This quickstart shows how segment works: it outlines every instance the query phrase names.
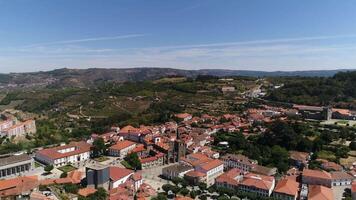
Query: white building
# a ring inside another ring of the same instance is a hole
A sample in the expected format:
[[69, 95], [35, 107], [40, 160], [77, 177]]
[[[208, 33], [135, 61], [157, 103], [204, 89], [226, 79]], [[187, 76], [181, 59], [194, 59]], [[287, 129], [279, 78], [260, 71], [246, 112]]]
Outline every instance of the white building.
[[70, 144], [66, 145], [62, 145], [57, 147], [45, 149], [41, 150], [36, 153], [35, 159], [43, 163], [48, 165], [52, 165], [56, 167], [62, 166], [73, 163], [79, 162], [90, 159], [91, 147], [91, 145], [85, 142], [71, 142]]
[[128, 153], [132, 151], [136, 146], [136, 143], [126, 140], [122, 140], [124, 141], [119, 141], [114, 145], [109, 148], [108, 152], [110, 156], [114, 156], [122, 158], [126, 157]]

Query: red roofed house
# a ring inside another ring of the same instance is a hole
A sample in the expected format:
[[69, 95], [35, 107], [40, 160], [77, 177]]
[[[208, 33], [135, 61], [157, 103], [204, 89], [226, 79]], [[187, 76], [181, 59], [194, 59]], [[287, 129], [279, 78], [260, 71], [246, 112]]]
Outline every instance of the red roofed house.
[[222, 174], [223, 174], [224, 164], [222, 161], [216, 159], [212, 159], [203, 154], [199, 153], [194, 153], [186, 156], [186, 158], [181, 158], [180, 163], [184, 165], [192, 166], [195, 170], [187, 173], [186, 176], [195, 175], [191, 177], [193, 178], [197, 178], [202, 179], [201, 175], [203, 174], [205, 178], [203, 178], [206, 182], [208, 186], [213, 185], [215, 182], [215, 178], [216, 178]]
[[190, 121], [188, 120], [192, 119], [192, 115], [187, 113], [179, 113], [181, 114], [176, 114], [175, 117], [184, 121]]
[[329, 173], [325, 171], [318, 170], [304, 169], [302, 173], [302, 182], [303, 184], [314, 185], [322, 185], [327, 187], [331, 187], [332, 178], [330, 173]]
[[120, 185], [125, 183], [133, 174], [134, 176], [134, 172], [135, 171], [124, 168], [114, 167], [109, 167], [110, 179], [110, 187], [111, 189], [116, 188]]
[[331, 188], [326, 187], [318, 185], [310, 185], [309, 187], [308, 196], [308, 200], [333, 200], [334, 198], [333, 192]]
[[146, 169], [164, 165], [164, 154], [162, 153], [157, 153], [156, 155], [144, 158], [140, 158], [141, 165], [142, 169]]
[[332, 186], [340, 186], [351, 185], [354, 178], [353, 176], [345, 172], [337, 171], [333, 172], [331, 172], [332, 182]]
[[119, 141], [114, 145], [110, 147], [109, 146], [108, 153], [110, 156], [114, 156], [122, 158], [126, 157], [128, 153], [134, 149], [135, 149], [136, 145], [136, 143], [126, 140], [122, 140], [124, 141]]
[[45, 164], [56, 166], [54, 167], [63, 166], [72, 163], [80, 162], [86, 160], [90, 159], [91, 145], [85, 142], [71, 142], [71, 143], [67, 145], [63, 145], [56, 147], [41, 150], [37, 152], [35, 158], [39, 161]]
[[36, 176], [26, 176], [24, 177], [19, 177], [11, 179], [4, 180], [0, 180], [0, 199], [8, 199], [6, 198], [13, 199], [17, 199], [12, 197], [16, 197], [20, 195], [29, 195], [34, 189], [38, 187], [39, 183], [38, 182], [38, 177]]
[[254, 193], [259, 196], [268, 197], [271, 195], [275, 185], [275, 180], [273, 176], [267, 176], [250, 173], [249, 173], [244, 176], [244, 177], [242, 181], [240, 182], [239, 189], [240, 190], [244, 192], [249, 192]]
[[201, 173], [205, 174], [206, 178], [206, 182], [209, 187], [215, 183], [215, 178], [216, 178], [222, 174], [223, 174], [224, 167], [224, 163], [221, 161], [217, 159], [216, 159], [209, 161], [196, 167], [195, 170]]
[[228, 188], [234, 190], [238, 190], [239, 183], [242, 179], [243, 178], [241, 169], [234, 168], [216, 178], [215, 183], [217, 187], [223, 187]]
[[284, 178], [278, 182], [273, 192], [273, 197], [277, 199], [286, 200], [296, 200], [298, 196], [299, 187], [299, 183], [292, 179], [290, 179]]

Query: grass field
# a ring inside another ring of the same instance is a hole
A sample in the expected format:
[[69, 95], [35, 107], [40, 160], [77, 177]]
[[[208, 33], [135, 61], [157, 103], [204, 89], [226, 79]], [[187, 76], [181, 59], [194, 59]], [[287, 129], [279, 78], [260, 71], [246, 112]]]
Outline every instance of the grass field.
[[67, 166], [59, 167], [58, 169], [64, 172], [68, 172], [66, 173], [73, 171], [77, 169], [77, 168], [74, 167], [70, 165], [65, 165]]
[[110, 159], [104, 156], [102, 156], [94, 159], [94, 160], [98, 162], [103, 162], [108, 160]]

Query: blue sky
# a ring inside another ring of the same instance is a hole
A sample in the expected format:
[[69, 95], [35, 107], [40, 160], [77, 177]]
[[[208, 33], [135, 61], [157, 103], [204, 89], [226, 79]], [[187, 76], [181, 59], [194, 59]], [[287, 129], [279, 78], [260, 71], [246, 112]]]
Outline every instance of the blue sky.
[[200, 0], [77, 0], [0, 0], [0, 72], [16, 72], [46, 70], [65, 67], [72, 68], [88, 68], [92, 67], [115, 68], [142, 67], [167, 67], [185, 69], [217, 68], [272, 71], [277, 70], [310, 70], [346, 68], [356, 69], [356, 1], [348, 0]]

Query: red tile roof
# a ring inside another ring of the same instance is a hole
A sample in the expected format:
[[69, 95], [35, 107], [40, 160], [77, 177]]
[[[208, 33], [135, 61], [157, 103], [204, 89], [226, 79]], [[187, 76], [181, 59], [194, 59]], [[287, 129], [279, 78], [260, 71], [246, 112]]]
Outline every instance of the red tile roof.
[[303, 176], [318, 178], [323, 179], [330, 179], [331, 181], [331, 174], [327, 172], [322, 170], [318, 170], [304, 169], [302, 173]]
[[203, 177], [206, 175], [203, 173], [199, 172], [195, 170], [191, 171], [187, 172], [189, 173], [184, 174], [189, 177]]
[[239, 182], [236, 178], [240, 175], [241, 172], [242, 171], [236, 168], [234, 168], [232, 169], [227, 172], [226, 172], [218, 177], [216, 180], [216, 182], [220, 183], [224, 183], [235, 186], [238, 186]]
[[19, 177], [11, 179], [4, 180], [0, 180], [0, 197], [4, 197], [11, 196], [19, 195], [24, 192], [27, 192], [39, 186], [38, 177], [36, 176], [25, 176], [23, 177]]
[[[54, 160], [56, 159], [63, 158], [71, 156], [80, 154], [82, 153], [89, 152], [91, 148], [91, 145], [83, 141], [79, 142], [71, 142], [71, 143], [67, 145], [50, 148], [41, 150], [36, 153], [36, 154], [40, 154], [44, 156]], [[75, 150], [70, 152], [62, 153], [58, 152], [58, 151], [69, 148], [73, 148], [74, 146]]]
[[95, 193], [97, 190], [94, 188], [83, 188], [79, 190], [78, 193], [80, 196], [86, 197], [90, 195]]
[[223, 162], [217, 159], [213, 159], [215, 160], [209, 161], [201, 165], [200, 168], [202, 168], [204, 170], [209, 171], [222, 165], [223, 165]]
[[309, 187], [308, 200], [333, 200], [334, 198], [332, 189], [330, 189], [330, 188], [318, 185], [309, 185]]
[[110, 149], [117, 150], [119, 151], [134, 145], [137, 144], [131, 141], [125, 140], [122, 141], [119, 141], [114, 145], [110, 147]]
[[255, 187], [260, 189], [267, 190], [271, 189], [273, 185], [274, 177], [270, 176], [259, 175], [251, 173], [249, 173], [245, 175], [242, 182], [239, 184], [251, 187]]
[[133, 171], [128, 169], [116, 167], [111, 167], [109, 168], [110, 178], [111, 180], [116, 181], [121, 179], [125, 177], [131, 175], [129, 174], [133, 174]]
[[274, 190], [274, 192], [285, 194], [292, 196], [294, 196], [298, 195], [299, 185], [299, 183], [294, 180], [285, 178], [285, 179], [280, 180], [277, 184]]

